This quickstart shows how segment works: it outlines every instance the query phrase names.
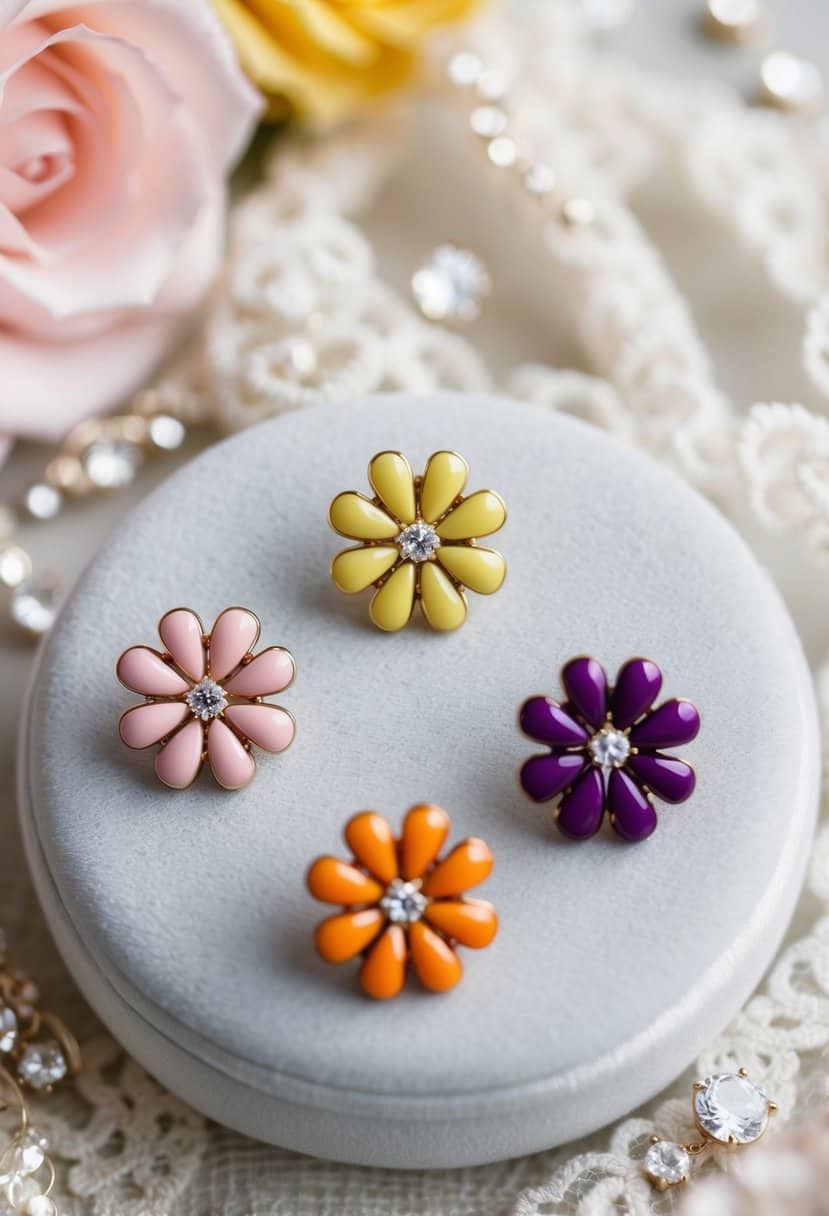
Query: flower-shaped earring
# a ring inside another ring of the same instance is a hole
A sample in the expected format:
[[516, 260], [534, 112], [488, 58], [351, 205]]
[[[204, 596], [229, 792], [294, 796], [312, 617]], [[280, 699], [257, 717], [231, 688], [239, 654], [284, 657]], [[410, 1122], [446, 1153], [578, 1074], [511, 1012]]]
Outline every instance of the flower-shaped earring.
[[217, 782], [226, 789], [236, 790], [248, 784], [255, 772], [251, 743], [271, 752], [282, 752], [293, 740], [295, 729], [294, 717], [282, 707], [263, 703], [262, 698], [282, 691], [294, 680], [295, 664], [290, 651], [276, 645], [252, 655], [261, 630], [255, 614], [237, 606], [223, 611], [207, 635], [197, 614], [183, 607], [171, 611], [160, 620], [158, 630], [164, 649], [163, 653], [146, 646], [133, 646], [120, 656], [115, 672], [125, 687], [146, 697], [145, 702], [126, 711], [120, 719], [119, 734], [129, 748], [142, 749], [160, 743], [154, 769], [162, 782], [173, 788], [185, 788], [194, 781], [204, 761], [208, 762]]
[[488, 946], [496, 935], [498, 923], [494, 908], [484, 901], [466, 898], [463, 893], [487, 879], [494, 860], [488, 847], [481, 839], [469, 838], [458, 844], [442, 861], [437, 859], [451, 826], [448, 814], [436, 805], [416, 805], [406, 815], [400, 840], [396, 840], [386, 819], [372, 811], [360, 813], [347, 822], [343, 836], [355, 859], [349, 862], [325, 855], [313, 862], [307, 876], [307, 888], [316, 899], [345, 908], [318, 924], [315, 937], [316, 950], [326, 962], [339, 964], [364, 954], [359, 981], [369, 997], [386, 1000], [401, 992], [409, 962], [424, 986], [439, 993], [455, 986], [463, 975], [455, 945], [479, 949]]
[[373, 500], [357, 492], [343, 492], [334, 499], [329, 510], [330, 526], [342, 536], [362, 542], [338, 554], [332, 565], [332, 579], [338, 588], [349, 595], [376, 587], [369, 611], [373, 623], [385, 631], [398, 631], [407, 624], [418, 599], [428, 622], [436, 631], [452, 631], [464, 623], [468, 611], [464, 588], [482, 594], [492, 594], [502, 586], [506, 571], [504, 559], [497, 551], [477, 546], [477, 538], [492, 534], [503, 526], [507, 512], [500, 496], [486, 489], [461, 498], [468, 476], [467, 462], [455, 452], [443, 451], [432, 454], [422, 477], [414, 477], [406, 457], [388, 450], [372, 458], [367, 475], [376, 495]]
[[536, 802], [560, 797], [556, 812], [558, 828], [573, 839], [587, 839], [599, 830], [606, 810], [617, 834], [634, 843], [645, 839], [655, 830], [657, 818], [650, 794], [668, 803], [680, 803], [691, 796], [696, 782], [693, 769], [682, 760], [661, 754], [661, 750], [691, 742], [699, 732], [699, 713], [690, 701], [672, 698], [653, 710], [663, 680], [657, 664], [642, 658], [629, 659], [620, 670], [614, 688], [609, 687], [605, 671], [595, 659], [580, 656], [567, 663], [560, 674], [567, 700], [562, 704], [546, 696], [534, 696], [524, 703], [520, 712], [520, 727], [527, 736], [550, 747], [551, 752], [529, 758], [520, 771], [521, 788]]

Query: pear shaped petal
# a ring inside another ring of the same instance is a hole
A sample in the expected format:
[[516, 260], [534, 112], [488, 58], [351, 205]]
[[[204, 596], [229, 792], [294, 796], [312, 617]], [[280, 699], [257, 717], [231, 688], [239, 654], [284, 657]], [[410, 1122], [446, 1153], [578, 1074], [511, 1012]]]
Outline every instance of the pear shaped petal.
[[463, 969], [457, 954], [446, 941], [423, 921], [418, 921], [411, 926], [409, 932], [409, 941], [412, 964], [421, 982], [432, 991], [446, 991], [455, 986], [461, 978]]
[[279, 706], [255, 703], [246, 705], [242, 704], [230, 706], [225, 712], [225, 717], [247, 740], [271, 753], [278, 753], [286, 749], [293, 740], [295, 732], [295, 722], [292, 715]]
[[404, 931], [399, 925], [389, 925], [367, 955], [360, 972], [360, 983], [367, 995], [379, 1000], [389, 999], [399, 994], [405, 981], [407, 949]]
[[225, 691], [235, 696], [251, 698], [273, 695], [280, 692], [290, 685], [295, 675], [295, 662], [290, 652], [283, 647], [273, 646], [262, 651], [236, 673], [225, 685]]
[[386, 631], [392, 632], [402, 629], [410, 620], [415, 598], [416, 574], [413, 562], [406, 561], [392, 573], [384, 584], [375, 594], [370, 605], [370, 616], [375, 625]]
[[431, 898], [440, 898], [460, 895], [483, 882], [491, 873], [493, 865], [493, 856], [487, 844], [479, 838], [471, 837], [459, 843], [426, 877], [422, 887], [422, 893]]
[[394, 565], [400, 557], [400, 551], [396, 546], [374, 545], [365, 545], [341, 551], [334, 559], [331, 570], [333, 580], [338, 589], [347, 594], [359, 593], [382, 578]]
[[126, 711], [122, 716], [119, 723], [119, 733], [122, 740], [128, 747], [139, 750], [150, 746], [172, 733], [190, 712], [184, 701], [160, 701], [138, 705]]
[[389, 516], [387, 512], [364, 496], [355, 492], [343, 492], [334, 499], [329, 510], [329, 521], [334, 530], [346, 537], [362, 541], [393, 539], [400, 530], [396, 521]]
[[245, 656], [252, 651], [259, 636], [260, 625], [256, 616], [247, 609], [232, 607], [223, 611], [216, 620], [209, 641], [209, 662], [210, 674], [214, 680], [221, 681], [237, 668]]
[[155, 765], [156, 774], [164, 784], [177, 789], [185, 788], [193, 782], [201, 767], [204, 741], [204, 730], [201, 722], [193, 719], [178, 731], [161, 749], [156, 756]]
[[361, 865], [383, 883], [388, 884], [398, 877], [397, 846], [390, 825], [381, 815], [373, 811], [367, 811], [358, 814], [350, 819], [346, 826], [344, 834], [346, 842]]
[[428, 622], [435, 630], [447, 632], [454, 630], [464, 623], [467, 613], [466, 599], [444, 571], [435, 562], [427, 562], [421, 566], [421, 600], [424, 613]]
[[408, 461], [400, 452], [386, 451], [380, 453], [373, 458], [369, 466], [369, 479], [373, 488], [387, 510], [394, 518], [404, 524], [413, 523], [416, 517], [416, 506], [413, 474]]
[[468, 464], [459, 454], [449, 451], [440, 451], [430, 456], [424, 475], [420, 492], [420, 512], [423, 519], [427, 522], [433, 523], [445, 513], [464, 489], [468, 476]]
[[444, 568], [455, 580], [470, 590], [479, 594], [491, 594], [497, 591], [503, 583], [506, 573], [506, 564], [501, 554], [491, 549], [461, 544], [459, 545], [442, 545], [437, 552], [437, 559]]
[[489, 535], [502, 527], [506, 519], [506, 507], [499, 495], [489, 490], [481, 490], [471, 495], [453, 509], [449, 513], [437, 526], [436, 530], [440, 539], [449, 541], [467, 540]]
[[383, 895], [385, 887], [355, 866], [332, 856], [324, 856], [316, 859], [312, 864], [307, 874], [306, 883], [311, 894], [317, 899], [328, 903], [345, 905], [371, 903], [377, 903]]
[[130, 690], [145, 696], [164, 697], [179, 696], [188, 692], [191, 685], [179, 675], [157, 652], [146, 646], [135, 646], [124, 652], [117, 662], [116, 673], [119, 680]]
[[320, 922], [315, 933], [315, 943], [317, 951], [326, 962], [337, 964], [348, 961], [367, 948], [380, 932], [383, 926], [385, 918], [378, 908], [370, 908], [359, 911], [336, 914]]
[[495, 910], [489, 902], [478, 900], [447, 900], [435, 901], [428, 905], [425, 915], [426, 920], [445, 936], [461, 945], [475, 949], [484, 948], [491, 944], [497, 932], [498, 922]]
[[450, 827], [450, 819], [445, 810], [435, 804], [419, 804], [411, 808], [407, 814], [403, 826], [401, 844], [401, 872], [404, 879], [410, 880], [422, 877], [435, 861], [447, 837]]
[[179, 608], [166, 613], [159, 623], [159, 634], [164, 645], [178, 668], [197, 683], [205, 675], [205, 650], [203, 642], [204, 629], [198, 616], [187, 608]]
[[249, 750], [245, 748], [235, 733], [221, 719], [215, 718], [208, 727], [208, 758], [214, 777], [224, 789], [235, 790], [245, 787], [252, 779], [255, 771], [255, 761]]

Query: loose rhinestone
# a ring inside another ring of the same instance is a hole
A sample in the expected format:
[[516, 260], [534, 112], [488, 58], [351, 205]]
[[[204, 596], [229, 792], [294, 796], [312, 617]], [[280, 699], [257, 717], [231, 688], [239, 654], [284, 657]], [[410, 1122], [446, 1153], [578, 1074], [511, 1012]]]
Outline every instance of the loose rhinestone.
[[404, 528], [397, 537], [397, 542], [403, 557], [418, 563], [428, 560], [440, 545], [440, 540], [434, 528], [428, 524], [418, 521]]
[[590, 740], [588, 746], [596, 764], [606, 769], [622, 767], [630, 754], [630, 744], [627, 736], [623, 733], [607, 727], [593, 736]]
[[32, 518], [43, 521], [52, 519], [57, 516], [63, 503], [63, 496], [59, 489], [46, 483], [37, 483], [29, 487], [24, 497], [24, 505], [27, 512]]
[[677, 1185], [685, 1181], [690, 1173], [691, 1163], [690, 1154], [679, 1144], [665, 1140], [659, 1140], [650, 1146], [644, 1158], [644, 1169], [650, 1180], [658, 1187], [664, 1188]]
[[34, 1090], [48, 1089], [63, 1079], [67, 1073], [67, 1063], [62, 1051], [55, 1041], [47, 1041], [42, 1043], [33, 1043], [26, 1047], [18, 1063], [18, 1076]]
[[0, 548], [0, 583], [8, 589], [13, 589], [28, 579], [31, 573], [31, 561], [27, 553], [19, 546], [11, 544]]
[[194, 716], [204, 721], [209, 721], [221, 714], [227, 707], [228, 703], [224, 690], [219, 684], [209, 678], [205, 677], [191, 689], [186, 698], [187, 703]]
[[180, 447], [184, 440], [186, 432], [182, 422], [171, 415], [159, 414], [149, 420], [148, 433], [151, 443], [160, 450], [171, 451]]
[[395, 924], [409, 925], [419, 920], [423, 914], [428, 902], [426, 897], [422, 895], [417, 884], [399, 879], [395, 879], [388, 887], [385, 894], [380, 901], [380, 906], [390, 921]]
[[39, 636], [49, 631], [57, 616], [60, 603], [59, 585], [53, 575], [43, 575], [27, 579], [14, 590], [10, 606], [11, 617], [17, 625], [33, 636]]
[[137, 444], [125, 439], [98, 439], [89, 444], [82, 454], [81, 460], [85, 473], [94, 486], [100, 489], [114, 489], [124, 487], [132, 482], [141, 463], [142, 458], [141, 451]]
[[14, 1009], [0, 1001], [0, 1054], [8, 1054], [15, 1048], [18, 1036], [18, 1021]]
[[483, 262], [471, 251], [452, 245], [445, 245], [437, 248], [426, 263], [419, 268], [412, 277], [412, 290], [421, 313], [429, 320], [469, 322], [479, 318], [484, 301], [491, 289], [491, 280]]
[[766, 56], [761, 65], [760, 74], [761, 85], [765, 100], [781, 109], [799, 113], [812, 113], [819, 109], [823, 101], [824, 89], [821, 73], [814, 62], [785, 51], [776, 51]]
[[503, 134], [507, 125], [507, 114], [497, 106], [489, 105], [484, 105], [476, 108], [470, 116], [470, 126], [475, 133], [486, 139], [493, 139]]
[[695, 1112], [698, 1125], [705, 1135], [720, 1143], [748, 1144], [759, 1138], [765, 1130], [769, 1116], [769, 1100], [763, 1092], [747, 1078], [738, 1074], [718, 1074], [706, 1079], [701, 1089], [696, 1092], [694, 1099]]

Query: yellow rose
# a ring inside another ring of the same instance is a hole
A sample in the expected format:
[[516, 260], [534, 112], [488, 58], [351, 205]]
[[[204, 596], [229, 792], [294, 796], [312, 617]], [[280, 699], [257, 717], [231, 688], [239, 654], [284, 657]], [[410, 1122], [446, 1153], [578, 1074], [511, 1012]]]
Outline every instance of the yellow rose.
[[269, 99], [272, 118], [292, 113], [317, 125], [329, 125], [364, 107], [379, 95], [397, 86], [409, 75], [424, 37], [438, 24], [463, 18], [479, 6], [480, 0], [214, 0], [215, 7], [234, 41], [244, 69]]

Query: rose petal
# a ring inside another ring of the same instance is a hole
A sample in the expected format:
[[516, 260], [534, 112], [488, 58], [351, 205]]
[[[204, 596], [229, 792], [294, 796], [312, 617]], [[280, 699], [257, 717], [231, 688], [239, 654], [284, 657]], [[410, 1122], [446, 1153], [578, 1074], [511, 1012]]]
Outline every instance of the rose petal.
[[229, 790], [236, 790], [244, 787], [252, 780], [255, 770], [255, 761], [249, 750], [244, 747], [236, 735], [221, 719], [216, 718], [208, 726], [207, 750], [209, 763], [214, 776], [219, 784]]
[[119, 721], [119, 733], [122, 740], [128, 747], [139, 750], [155, 744], [175, 730], [189, 713], [188, 706], [183, 702], [157, 702], [135, 706], [124, 713]]
[[618, 834], [630, 842], [639, 842], [650, 836], [657, 826], [657, 817], [653, 805], [636, 782], [623, 769], [614, 769], [609, 776], [607, 795], [607, 805], [613, 827]]
[[155, 771], [159, 778], [167, 785], [173, 788], [186, 788], [194, 781], [201, 767], [204, 741], [204, 730], [201, 722], [193, 719], [178, 731], [157, 754], [155, 762]]
[[247, 654], [251, 652], [259, 636], [260, 626], [258, 619], [252, 612], [243, 608], [233, 607], [225, 610], [219, 615], [210, 634], [209, 647], [209, 668], [211, 676], [214, 680], [221, 681], [237, 668]]
[[190, 686], [157, 652], [146, 646], [137, 646], [129, 649], [120, 656], [116, 666], [116, 673], [119, 680], [129, 689], [145, 696], [166, 697], [178, 696], [188, 693]]
[[224, 716], [242, 735], [252, 743], [271, 753], [283, 752], [293, 741], [295, 733], [295, 722], [291, 714], [281, 707], [263, 704], [233, 705], [226, 710]]
[[520, 710], [520, 729], [531, 738], [555, 747], [570, 747], [587, 744], [588, 732], [577, 722], [556, 702], [546, 696], [537, 696], [526, 701]]
[[189, 609], [181, 608], [166, 613], [159, 623], [159, 634], [165, 647], [178, 667], [195, 682], [201, 680], [205, 672], [205, 655], [203, 641], [204, 630], [199, 617]]
[[389, 925], [367, 955], [360, 972], [360, 983], [366, 994], [378, 1000], [394, 998], [401, 991], [405, 981], [407, 951], [405, 934], [399, 925]]
[[273, 695], [282, 691], [289, 686], [295, 676], [295, 664], [291, 653], [278, 645], [263, 650], [244, 666], [224, 685], [226, 692], [236, 696], [252, 698]]
[[546, 801], [556, 796], [572, 784], [585, 768], [587, 761], [582, 754], [573, 753], [560, 755], [540, 755], [532, 757], [525, 762], [520, 771], [520, 783], [525, 792], [536, 801]]
[[605, 722], [607, 711], [607, 678], [603, 668], [596, 660], [587, 656], [580, 656], [569, 661], [562, 670], [561, 678], [569, 700], [581, 717], [594, 726], [600, 726]]
[[690, 797], [695, 787], [695, 774], [693, 768], [681, 760], [672, 757], [649, 754], [639, 754], [629, 758], [627, 766], [648, 789], [659, 798], [668, 803], [681, 803]]
[[594, 835], [601, 827], [605, 806], [605, 791], [602, 776], [598, 769], [591, 767], [576, 783], [561, 801], [556, 813], [556, 822], [559, 829], [564, 835], [576, 840], [586, 839]]
[[649, 660], [642, 658], [628, 660], [620, 670], [611, 698], [611, 708], [614, 725], [621, 730], [626, 730], [644, 713], [650, 708], [658, 695], [662, 684], [662, 674], [657, 665]]
[[411, 926], [409, 932], [409, 945], [412, 964], [421, 982], [432, 991], [443, 992], [455, 986], [461, 978], [463, 970], [461, 963], [454, 949], [438, 934], [421, 920]]
[[690, 742], [697, 736], [700, 726], [700, 716], [696, 708], [690, 701], [682, 699], [674, 699], [665, 702], [634, 727], [630, 733], [631, 743], [637, 748], [660, 749], [682, 745]]

